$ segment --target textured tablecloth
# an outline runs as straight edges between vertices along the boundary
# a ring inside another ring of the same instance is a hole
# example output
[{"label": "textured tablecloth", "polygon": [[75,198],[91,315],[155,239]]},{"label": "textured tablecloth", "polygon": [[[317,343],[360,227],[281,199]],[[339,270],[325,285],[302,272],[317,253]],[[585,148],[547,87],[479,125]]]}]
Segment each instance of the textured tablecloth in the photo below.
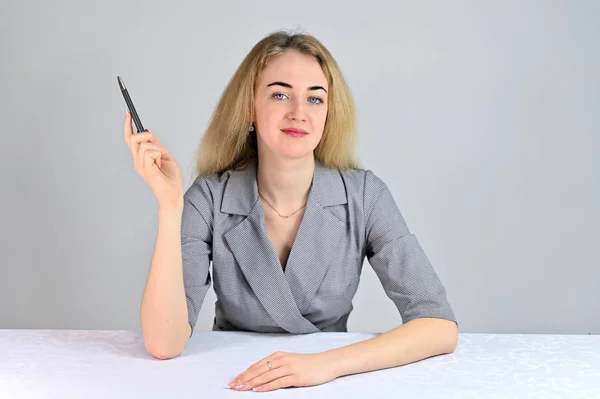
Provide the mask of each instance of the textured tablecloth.
[{"label": "textured tablecloth", "polygon": [[600,335],[546,335],[460,334],[458,348],[454,353],[435,357],[400,367],[338,378],[330,383],[315,387],[286,389],[270,392],[239,392],[226,389],[225,385],[253,363],[276,351],[307,353],[321,351],[368,339],[375,334],[353,333],[318,333],[307,335],[292,335],[197,331],[189,341],[183,354],[171,360],[155,360],[144,350],[141,333],[123,331],[48,330],[0,330],[0,399],[23,398],[240,398],[252,395],[292,398],[462,398],[600,398]]}]

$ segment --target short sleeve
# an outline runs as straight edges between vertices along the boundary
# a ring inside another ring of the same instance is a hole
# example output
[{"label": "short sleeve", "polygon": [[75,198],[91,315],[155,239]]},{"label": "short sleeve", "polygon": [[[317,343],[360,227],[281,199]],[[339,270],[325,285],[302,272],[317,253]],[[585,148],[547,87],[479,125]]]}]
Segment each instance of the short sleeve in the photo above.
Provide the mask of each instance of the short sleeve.
[{"label": "short sleeve", "polygon": [[209,267],[212,257],[212,198],[208,186],[202,177],[198,177],[184,195],[184,206],[182,215],[181,236],[183,278],[188,314],[188,321],[193,333],[202,304],[211,284],[211,278]]},{"label": "short sleeve", "polygon": [[365,182],[366,248],[366,256],[383,286],[386,295],[393,301],[401,316],[403,323],[419,318],[437,318],[450,320],[457,323],[454,313],[447,299],[446,291],[414,234],[411,233],[387,185],[371,171],[367,171]]}]

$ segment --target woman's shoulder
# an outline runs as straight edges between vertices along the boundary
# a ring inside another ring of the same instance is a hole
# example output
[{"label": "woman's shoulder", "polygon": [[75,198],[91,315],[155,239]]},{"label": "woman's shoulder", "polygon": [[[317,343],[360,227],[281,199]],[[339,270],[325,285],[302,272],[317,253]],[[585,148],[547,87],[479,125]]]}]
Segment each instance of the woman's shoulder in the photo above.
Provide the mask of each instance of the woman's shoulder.
[{"label": "woman's shoulder", "polygon": [[387,189],[387,185],[381,177],[371,169],[360,167],[349,169],[338,169],[339,172],[346,186],[347,191],[351,191],[361,193],[364,197],[367,202],[372,198],[378,196],[383,189]]},{"label": "woman's shoulder", "polygon": [[194,179],[190,187],[191,188],[195,186],[200,186],[198,187],[207,186],[213,188],[221,186],[225,184],[230,174],[234,172],[233,170],[224,170],[226,171],[211,174],[197,175]]},{"label": "woman's shoulder", "polygon": [[376,209],[383,210],[385,215],[390,215],[395,212],[400,213],[395,199],[388,185],[378,173],[368,168],[357,168],[353,169],[339,170],[346,187],[346,191],[349,201],[352,196],[355,204],[360,204],[365,220],[372,220],[371,216]]},{"label": "woman's shoulder", "polygon": [[184,199],[186,202],[190,202],[195,205],[200,204],[211,204],[215,201],[215,197],[221,192],[226,182],[231,171],[227,170],[228,171],[210,174],[202,174],[196,175],[187,189],[184,194]]},{"label": "woman's shoulder", "polygon": [[256,169],[255,165],[249,164],[244,166],[228,168],[215,173],[197,174],[190,186],[184,194],[184,198],[194,203],[198,201],[207,204],[213,205],[222,202],[225,197],[232,201],[241,196],[249,195],[252,190],[252,183],[255,178]]}]

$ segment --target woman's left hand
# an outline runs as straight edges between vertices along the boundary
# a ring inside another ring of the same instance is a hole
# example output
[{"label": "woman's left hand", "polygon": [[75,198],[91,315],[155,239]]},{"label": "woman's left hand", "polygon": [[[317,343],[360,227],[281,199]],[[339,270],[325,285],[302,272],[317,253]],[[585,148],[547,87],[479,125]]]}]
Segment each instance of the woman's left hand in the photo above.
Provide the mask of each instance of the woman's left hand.
[{"label": "woman's left hand", "polygon": [[243,391],[253,390],[260,392],[270,391],[288,387],[304,387],[318,385],[329,382],[337,378],[336,374],[327,358],[326,353],[305,354],[277,352],[254,364],[232,381],[228,386],[232,389]]}]

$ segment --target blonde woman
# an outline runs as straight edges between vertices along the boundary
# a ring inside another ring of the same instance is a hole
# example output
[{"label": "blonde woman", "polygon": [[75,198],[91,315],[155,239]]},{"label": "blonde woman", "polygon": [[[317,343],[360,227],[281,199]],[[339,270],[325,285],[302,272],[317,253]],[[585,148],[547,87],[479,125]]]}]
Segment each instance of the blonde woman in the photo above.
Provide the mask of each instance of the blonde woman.
[{"label": "blonde woman", "polygon": [[275,353],[242,372],[229,385],[231,389],[265,391],[294,386],[308,386],[326,383],[340,376],[398,366],[440,354],[453,352],[457,344],[458,326],[444,288],[414,235],[410,232],[386,184],[370,170],[360,168],[355,153],[355,111],[351,93],[333,56],[317,39],[307,34],[272,33],[256,44],[242,62],[223,93],[197,151],[197,178],[185,192],[181,171],[174,158],[151,132],[133,134],[130,114],[125,117],[124,134],[134,159],[135,169],[150,186],[159,203],[159,230],[141,306],[141,320],[147,352],[162,360],[180,355],[193,331],[204,297],[213,282],[217,298],[213,330],[303,334],[317,332],[347,332],[347,324],[365,256],[379,278],[386,293],[397,307],[404,324],[366,341],[324,352],[311,354]]}]

